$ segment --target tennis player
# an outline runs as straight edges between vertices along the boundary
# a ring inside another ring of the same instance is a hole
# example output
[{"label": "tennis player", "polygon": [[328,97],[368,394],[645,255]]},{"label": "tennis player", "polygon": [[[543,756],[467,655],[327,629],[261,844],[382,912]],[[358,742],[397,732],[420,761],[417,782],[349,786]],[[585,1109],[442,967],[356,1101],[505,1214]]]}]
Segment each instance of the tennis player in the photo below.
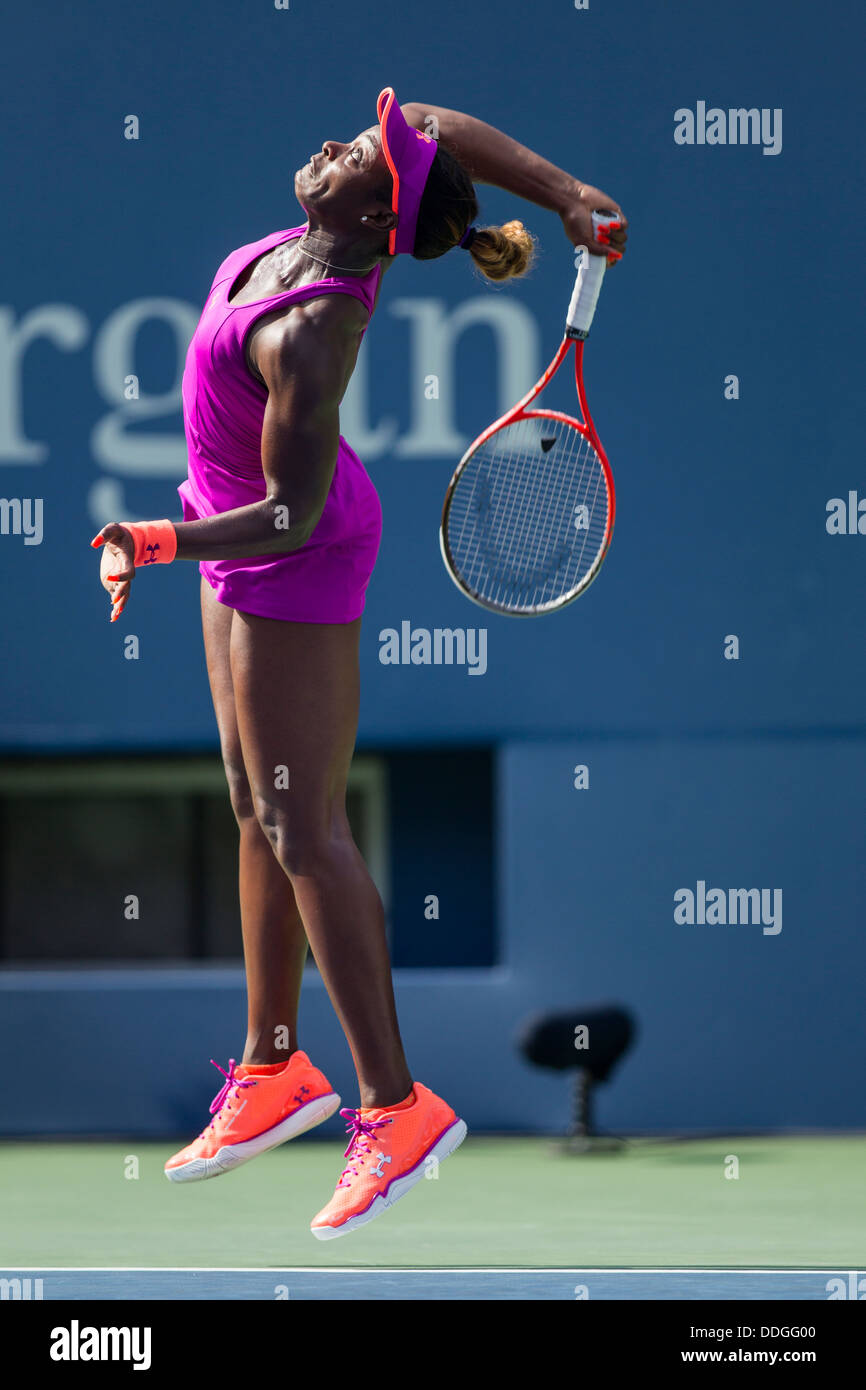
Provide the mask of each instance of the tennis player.
[{"label": "tennis player", "polygon": [[234,250],[219,267],[189,348],[182,387],[190,473],[180,488],[183,522],[109,523],[91,543],[102,547],[101,581],[111,597],[113,622],[124,610],[138,569],[179,559],[199,561],[205,653],[226,774],[240,833],[239,890],[248,997],[248,1031],[241,1065],[231,1061],[204,1132],[165,1164],[168,1177],[179,1182],[212,1178],[311,1128],[333,1114],[341,1099],[298,1045],[296,1019],[305,958],[309,943],[350,1047],[361,1091],[359,1109],[342,1109],[350,1139],[334,1196],[311,1222],[321,1240],[345,1234],[382,1213],[461,1143],[467,1128],[448,1103],[410,1074],[398,1027],[381,901],[350,832],[344,803],[359,708],[359,636],[366,591],[381,539],[380,501],[361,461],[339,432],[339,409],[386,272],[401,254],[428,261],[457,248],[466,251],[483,275],[498,282],[528,270],[534,241],[520,221],[478,228],[475,182],[492,184],[559,214],[570,243],[617,260],[624,251],[626,224],[596,243],[590,217],[595,208],[622,212],[614,201],[472,116],[420,103],[400,107],[390,86],[378,96],[377,121],[348,144],[330,140],[295,174],[294,189],[307,221]]}]

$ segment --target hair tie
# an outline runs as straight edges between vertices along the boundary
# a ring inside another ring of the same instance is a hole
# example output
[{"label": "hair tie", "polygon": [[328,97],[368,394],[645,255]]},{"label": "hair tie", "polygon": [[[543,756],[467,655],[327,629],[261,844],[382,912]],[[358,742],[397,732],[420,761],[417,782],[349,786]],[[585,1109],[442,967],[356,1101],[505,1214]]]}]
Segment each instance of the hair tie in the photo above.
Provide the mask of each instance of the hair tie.
[{"label": "hair tie", "polygon": [[469,250],[476,236],[477,228],[471,224],[457,245],[463,248]]}]

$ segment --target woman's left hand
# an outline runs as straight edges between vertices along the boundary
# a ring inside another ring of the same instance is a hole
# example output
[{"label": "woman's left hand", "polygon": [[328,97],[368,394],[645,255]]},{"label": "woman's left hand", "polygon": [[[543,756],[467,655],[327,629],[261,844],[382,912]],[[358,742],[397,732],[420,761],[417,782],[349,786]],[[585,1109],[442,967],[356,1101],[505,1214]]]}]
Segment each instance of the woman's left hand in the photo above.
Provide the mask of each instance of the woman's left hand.
[{"label": "woman's left hand", "polygon": [[[608,266],[621,259],[625,251],[628,222],[618,203],[600,190],[588,184],[577,185],[575,193],[560,215],[567,236],[572,246],[586,246],[591,254],[607,255]],[[595,211],[616,214],[620,223],[620,227],[601,232],[608,239],[598,242],[593,233],[592,215]]]},{"label": "woman's left hand", "polygon": [[115,621],[126,606],[132,580],[136,573],[134,563],[134,543],[130,532],[117,523],[110,523],[101,530],[91,543],[93,547],[102,546],[100,581],[111,597],[112,605],[112,615],[110,621]]}]

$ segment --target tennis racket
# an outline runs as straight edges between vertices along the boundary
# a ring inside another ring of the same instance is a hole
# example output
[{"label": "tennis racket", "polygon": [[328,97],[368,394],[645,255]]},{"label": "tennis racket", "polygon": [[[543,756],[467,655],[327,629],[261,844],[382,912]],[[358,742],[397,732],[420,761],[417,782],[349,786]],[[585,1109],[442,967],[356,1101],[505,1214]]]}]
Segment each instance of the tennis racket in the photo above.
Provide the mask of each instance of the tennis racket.
[{"label": "tennis racket", "polygon": [[[440,529],[440,544],[445,565],[454,582],[469,599],[490,610],[511,616],[532,616],[561,609],[583,593],[597,576],[611,541],[615,514],[615,493],[611,469],[587,408],[583,376],[583,350],[593,319],[607,263],[605,255],[594,255],[579,247],[579,268],[567,314],[565,334],[556,355],[538,382],[513,408],[479,435],[460,461],[447,490]],[[574,346],[576,388],[583,423],[559,411],[529,407],[545,390]],[[620,224],[616,215],[593,213],[593,230]]]}]

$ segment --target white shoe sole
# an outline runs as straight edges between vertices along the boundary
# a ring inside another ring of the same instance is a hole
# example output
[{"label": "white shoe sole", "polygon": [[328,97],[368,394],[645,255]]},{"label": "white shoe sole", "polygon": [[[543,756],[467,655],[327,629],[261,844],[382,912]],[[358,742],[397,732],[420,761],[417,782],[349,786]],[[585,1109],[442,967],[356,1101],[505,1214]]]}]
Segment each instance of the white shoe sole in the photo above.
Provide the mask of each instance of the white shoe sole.
[{"label": "white shoe sole", "polygon": [[412,1170],[393,1181],[383,1194],[377,1194],[372,1203],[365,1211],[337,1227],[324,1226],[311,1228],[313,1235],[320,1240],[328,1240],[340,1237],[370,1222],[387,1210],[424,1178],[427,1165],[431,1157],[440,1162],[454,1152],[466,1137],[467,1127],[464,1121],[458,1119],[447,1129],[436,1143]]},{"label": "white shoe sole", "polygon": [[308,1102],[279,1124],[247,1141],[222,1147],[213,1157],[193,1159],[174,1168],[165,1170],[167,1178],[174,1182],[189,1182],[210,1179],[236,1168],[251,1159],[313,1128],[334,1114],[341,1102],[340,1095],[329,1093]]}]

